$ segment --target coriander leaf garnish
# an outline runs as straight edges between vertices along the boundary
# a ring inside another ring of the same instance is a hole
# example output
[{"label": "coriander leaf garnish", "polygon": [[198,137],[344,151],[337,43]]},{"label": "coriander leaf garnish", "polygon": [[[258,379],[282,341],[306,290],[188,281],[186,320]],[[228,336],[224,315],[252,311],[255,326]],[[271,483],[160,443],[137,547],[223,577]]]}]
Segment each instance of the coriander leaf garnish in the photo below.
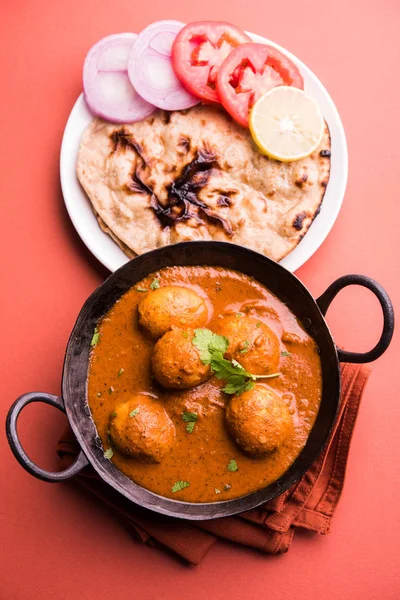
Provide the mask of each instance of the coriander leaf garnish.
[{"label": "coriander leaf garnish", "polygon": [[230,472],[234,472],[238,470],[238,467],[235,459],[231,459],[228,464],[228,471]]},{"label": "coriander leaf garnish", "polygon": [[148,290],[148,289],[140,286],[135,287],[136,291],[144,293],[149,291]]},{"label": "coriander leaf garnish", "polygon": [[215,488],[215,494],[220,494],[221,492],[221,490],[217,488]]},{"label": "coriander leaf garnish", "polygon": [[182,417],[183,421],[187,424],[186,426],[186,430],[188,433],[192,433],[194,429],[195,424],[198,418],[198,417],[197,413],[193,413],[186,411],[182,414]]},{"label": "coriander leaf garnish", "polygon": [[204,364],[210,364],[213,355],[219,355],[222,360],[223,356],[228,347],[229,342],[226,337],[217,335],[210,330],[205,328],[200,329],[195,329],[195,334],[191,341],[199,351],[200,355],[200,358]]},{"label": "coriander leaf garnish", "polygon": [[245,340],[243,344],[243,348],[240,351],[241,354],[247,353],[249,351],[249,347],[250,343],[249,340]]},{"label": "coriander leaf garnish", "polygon": [[115,413],[114,411],[111,415],[111,417],[116,417],[117,415],[116,411]]},{"label": "coriander leaf garnish", "polygon": [[111,459],[113,455],[113,450],[112,448],[108,448],[104,453],[103,456],[108,459]]},{"label": "coriander leaf garnish", "polygon": [[174,494],[175,493],[182,490],[187,487],[189,487],[190,483],[186,481],[178,481],[172,486],[171,490]]},{"label": "coriander leaf garnish", "polygon": [[261,323],[259,320],[256,324],[256,326],[258,329],[261,325]]},{"label": "coriander leaf garnish", "polygon": [[219,353],[222,357],[226,351],[229,345],[229,340],[225,336],[221,336],[214,333],[208,347],[210,353],[218,355]]},{"label": "coriander leaf garnish", "polygon": [[120,368],[120,369],[117,375],[118,377],[122,377],[121,376],[124,372],[124,368]]},{"label": "coriander leaf garnish", "polygon": [[228,394],[239,394],[254,387],[254,381],[261,379],[266,379],[276,377],[282,374],[276,373],[268,375],[254,375],[246,370],[239,362],[234,359],[230,360],[225,359],[224,355],[229,345],[229,341],[226,337],[218,335],[205,328],[195,330],[195,334],[192,340],[193,345],[199,350],[200,358],[204,365],[210,364],[212,371],[218,379],[222,379],[226,380],[226,386],[222,389]]},{"label": "coriander leaf garnish", "polygon": [[182,334],[184,338],[188,339],[189,335],[187,331],[182,331]]},{"label": "coriander leaf garnish", "polygon": [[160,286],[160,280],[158,278],[154,278],[151,284],[150,285],[150,289],[154,290],[159,288]]},{"label": "coriander leaf garnish", "polygon": [[251,376],[247,372],[238,362],[234,360],[230,361],[226,359],[217,357],[211,359],[211,367],[217,378],[222,379],[228,379],[232,376]]},{"label": "coriander leaf garnish", "polygon": [[140,407],[136,407],[138,408],[133,409],[129,414],[130,417],[134,417],[137,416],[137,415],[140,411]]},{"label": "coriander leaf garnish", "polygon": [[98,342],[100,337],[100,332],[99,334],[98,329],[99,328],[95,327],[93,337],[92,337],[90,345],[93,347],[97,345]]},{"label": "coriander leaf garnish", "polygon": [[113,386],[110,386],[110,388],[108,390],[109,395],[111,395],[114,391],[114,390]]},{"label": "coriander leaf garnish", "polygon": [[236,317],[238,317],[238,318],[244,315],[242,314],[244,313],[238,312],[236,313]]},{"label": "coriander leaf garnish", "polygon": [[282,351],[284,352],[281,352],[281,356],[284,357],[291,356],[291,352],[286,351]]},{"label": "coriander leaf garnish", "polygon": [[242,376],[235,379],[230,377],[231,381],[223,388],[222,388],[225,393],[231,395],[235,394],[239,395],[244,392],[251,390],[255,386],[254,381],[250,380],[244,381]]}]

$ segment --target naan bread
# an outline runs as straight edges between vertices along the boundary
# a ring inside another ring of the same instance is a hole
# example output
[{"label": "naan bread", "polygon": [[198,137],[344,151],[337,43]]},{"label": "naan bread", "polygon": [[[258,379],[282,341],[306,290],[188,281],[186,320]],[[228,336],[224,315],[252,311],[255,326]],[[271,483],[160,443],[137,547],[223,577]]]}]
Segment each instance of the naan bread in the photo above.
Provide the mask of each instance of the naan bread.
[{"label": "naan bread", "polygon": [[174,112],[159,111],[142,122],[118,125],[95,119],[83,133],[77,164],[77,175],[90,200],[102,226],[120,245],[128,255],[139,254],[161,246],[189,240],[220,240],[246,246],[278,261],[291,251],[303,237],[320,209],[330,173],[330,134],[327,126],[320,146],[312,155],[295,163],[283,163],[269,159],[257,150],[248,131],[235,123],[220,107],[199,105],[186,111]]}]

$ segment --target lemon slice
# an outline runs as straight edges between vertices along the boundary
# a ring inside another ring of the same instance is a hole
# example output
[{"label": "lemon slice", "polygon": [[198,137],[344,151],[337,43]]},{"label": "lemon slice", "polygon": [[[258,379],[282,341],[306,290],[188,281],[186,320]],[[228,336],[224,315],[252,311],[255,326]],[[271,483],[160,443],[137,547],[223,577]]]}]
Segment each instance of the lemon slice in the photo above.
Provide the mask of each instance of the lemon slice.
[{"label": "lemon slice", "polygon": [[309,155],[317,148],[321,141],[325,127],[324,120],[315,101],[302,90],[294,87],[284,86],[278,86],[270,90],[260,97],[251,109],[249,123],[252,136],[259,149],[268,156],[277,160],[287,162],[299,160]]}]

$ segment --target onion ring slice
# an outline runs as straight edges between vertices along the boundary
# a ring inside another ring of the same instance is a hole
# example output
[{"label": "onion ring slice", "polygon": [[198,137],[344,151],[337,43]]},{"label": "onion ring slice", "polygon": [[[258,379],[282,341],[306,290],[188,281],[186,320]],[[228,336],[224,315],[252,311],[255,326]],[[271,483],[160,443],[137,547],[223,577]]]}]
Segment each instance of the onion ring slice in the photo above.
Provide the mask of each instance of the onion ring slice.
[{"label": "onion ring slice", "polygon": [[122,33],[108,36],[102,39],[91,48],[84,62],[83,75],[83,85],[86,102],[93,113],[109,121],[120,123],[128,123],[142,120],[154,112],[155,107],[140,96],[131,83],[127,71],[129,57],[133,46],[137,38],[137,34],[129,33]]},{"label": "onion ring slice", "polygon": [[153,23],[139,33],[130,55],[128,67],[128,73],[132,84],[142,97],[159,108],[166,110],[180,110],[189,108],[199,103],[199,99],[190,94],[184,87],[175,74],[171,60],[171,48],[177,34],[185,26],[180,21],[164,20]]}]

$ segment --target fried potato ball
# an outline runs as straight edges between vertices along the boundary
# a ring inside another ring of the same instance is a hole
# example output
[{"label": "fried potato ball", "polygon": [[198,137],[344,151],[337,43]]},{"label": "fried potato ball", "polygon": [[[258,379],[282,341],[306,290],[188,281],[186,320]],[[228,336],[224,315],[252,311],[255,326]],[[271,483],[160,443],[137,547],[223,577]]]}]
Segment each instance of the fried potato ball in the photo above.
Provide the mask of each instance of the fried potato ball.
[{"label": "fried potato ball", "polygon": [[278,394],[263,385],[257,384],[254,388],[239,395],[232,397],[226,411],[226,421],[228,429],[242,450],[255,457],[262,456],[275,450],[289,438],[293,432],[293,420],[285,404]]},{"label": "fried potato ball", "polygon": [[122,452],[144,462],[159,463],[162,459],[171,449],[175,440],[175,428],[173,423],[162,405],[144,394],[137,394],[127,402],[122,402],[116,405],[110,421],[110,435],[116,447]]},{"label": "fried potato ball", "polygon": [[278,338],[271,328],[257,319],[249,316],[245,316],[240,313],[236,315],[230,315],[222,318],[216,325],[216,329],[218,333],[228,338],[229,344],[225,357],[229,360],[235,359],[248,371],[255,375],[262,375],[274,373],[278,371],[280,358],[280,348]]},{"label": "fried potato ball", "polygon": [[205,299],[203,298],[192,289],[176,285],[170,285],[161,287],[153,291],[148,292],[138,306],[140,325],[148,331],[154,339],[159,338],[174,327],[185,328],[199,328],[205,326],[209,318],[207,305]]},{"label": "fried potato ball", "polygon": [[160,384],[167,388],[174,389],[187,389],[192,388],[207,380],[211,375],[210,365],[206,365],[201,361],[198,349],[193,345],[192,341],[194,334],[194,329],[173,329],[162,336],[155,345],[152,356],[152,370],[155,377]]}]

